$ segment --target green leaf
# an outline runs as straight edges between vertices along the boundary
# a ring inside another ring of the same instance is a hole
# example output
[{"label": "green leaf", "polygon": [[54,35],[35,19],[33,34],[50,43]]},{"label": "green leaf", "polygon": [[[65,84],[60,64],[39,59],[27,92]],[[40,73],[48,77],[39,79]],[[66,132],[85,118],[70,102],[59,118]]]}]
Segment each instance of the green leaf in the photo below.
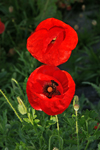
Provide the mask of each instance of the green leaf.
[{"label": "green leaf", "polygon": [[30,123],[30,120],[28,118],[24,118],[22,119],[28,123]]},{"label": "green leaf", "polygon": [[92,135],[94,136],[89,136],[87,139],[88,141],[93,142],[95,139],[96,141],[96,135]]},{"label": "green leaf", "polygon": [[50,120],[54,121],[55,123],[56,121],[56,117],[55,116],[51,116]]},{"label": "green leaf", "polygon": [[83,84],[89,84],[90,85],[95,89],[99,96],[100,96],[100,86],[97,86],[96,84],[88,82],[83,82]]},{"label": "green leaf", "polygon": [[39,119],[35,119],[34,121],[37,125],[40,121]]},{"label": "green leaf", "polygon": [[43,127],[40,125],[38,125],[39,129],[42,131],[44,131],[44,127]]},{"label": "green leaf", "polygon": [[98,145],[98,150],[100,150],[100,142]]},{"label": "green leaf", "polygon": [[35,109],[32,109],[32,115],[34,119],[38,116],[35,115]]},{"label": "green leaf", "polygon": [[37,2],[40,12],[39,15],[35,17],[35,22],[34,20],[35,26],[36,26],[42,21],[48,18],[54,17],[55,19],[57,14],[57,10],[56,1],[58,0],[46,0],[48,1],[42,0],[43,1],[39,0]]},{"label": "green leaf", "polygon": [[70,0],[71,3],[74,3],[76,1],[74,0]]}]

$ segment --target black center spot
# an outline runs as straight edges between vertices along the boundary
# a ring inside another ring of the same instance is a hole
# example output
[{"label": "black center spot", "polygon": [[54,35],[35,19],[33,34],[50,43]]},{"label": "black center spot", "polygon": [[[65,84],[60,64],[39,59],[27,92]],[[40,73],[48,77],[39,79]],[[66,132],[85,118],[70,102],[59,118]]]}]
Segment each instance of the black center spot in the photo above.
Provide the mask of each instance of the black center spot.
[{"label": "black center spot", "polygon": [[53,80],[51,80],[51,82],[45,84],[43,88],[43,93],[49,98],[53,98],[51,97],[57,95],[61,95],[61,94],[57,89],[58,83]]}]

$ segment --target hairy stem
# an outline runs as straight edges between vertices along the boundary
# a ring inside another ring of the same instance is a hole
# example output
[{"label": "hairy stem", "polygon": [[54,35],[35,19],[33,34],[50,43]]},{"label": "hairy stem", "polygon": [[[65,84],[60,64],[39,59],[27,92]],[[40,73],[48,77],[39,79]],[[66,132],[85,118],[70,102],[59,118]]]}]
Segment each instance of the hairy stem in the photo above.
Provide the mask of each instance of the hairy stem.
[{"label": "hairy stem", "polygon": [[79,150],[79,142],[78,129],[78,122],[77,111],[75,111],[76,119],[76,128],[77,140],[77,150]]},{"label": "hairy stem", "polygon": [[56,115],[55,114],[56,118],[57,125],[58,135],[59,133],[59,127],[58,116]]},{"label": "hairy stem", "polygon": [[20,122],[24,122],[22,120],[15,109],[10,102],[6,96],[0,88],[1,95],[2,94],[7,101],[10,106],[15,113],[18,118],[20,121]]}]

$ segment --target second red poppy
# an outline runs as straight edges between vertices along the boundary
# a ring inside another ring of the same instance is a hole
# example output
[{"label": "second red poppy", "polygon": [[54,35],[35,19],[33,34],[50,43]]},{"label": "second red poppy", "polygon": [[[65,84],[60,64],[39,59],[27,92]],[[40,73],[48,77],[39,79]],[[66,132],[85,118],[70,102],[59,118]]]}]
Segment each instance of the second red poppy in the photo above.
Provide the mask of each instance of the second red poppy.
[{"label": "second red poppy", "polygon": [[47,65],[43,65],[41,66],[32,72],[28,79],[27,84],[26,90],[29,102],[33,108],[37,110],[41,110],[45,112],[46,114],[51,115],[55,115],[60,114],[67,109],[70,104],[75,92],[75,85],[74,81],[69,73],[65,71],[60,70],[58,67]]},{"label": "second red poppy", "polygon": [[73,49],[75,48],[78,42],[78,37],[76,32],[72,27],[65,23],[57,19],[53,18],[48,18],[40,23],[37,27],[34,33],[28,38],[27,43],[27,48],[31,55],[41,62],[47,64],[55,66],[57,66],[67,61],[69,58]]}]

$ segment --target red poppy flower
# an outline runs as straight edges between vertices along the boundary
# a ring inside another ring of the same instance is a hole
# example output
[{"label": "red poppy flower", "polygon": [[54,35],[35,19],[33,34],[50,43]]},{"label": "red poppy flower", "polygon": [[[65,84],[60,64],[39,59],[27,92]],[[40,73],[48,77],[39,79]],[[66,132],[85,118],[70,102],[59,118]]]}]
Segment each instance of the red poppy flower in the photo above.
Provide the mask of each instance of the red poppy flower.
[{"label": "red poppy flower", "polygon": [[99,125],[99,123],[97,123],[97,126],[94,126],[94,129],[97,129]]},{"label": "red poppy flower", "polygon": [[31,55],[37,59],[41,62],[47,64],[57,66],[67,61],[69,58],[73,49],[76,47],[78,41],[78,37],[76,32],[72,27],[61,21],[57,19],[53,18],[48,18],[40,23],[37,27],[34,33],[28,38],[27,43],[27,48]]},{"label": "red poppy flower", "polygon": [[47,65],[42,65],[34,71],[32,72],[28,79],[27,84],[26,90],[29,102],[33,108],[37,110],[41,110],[45,112],[46,114],[51,115],[55,115],[60,114],[64,111],[66,110],[66,109],[69,105],[70,104],[75,92],[75,84],[71,76],[68,72],[64,71],[61,71],[58,67]]},{"label": "red poppy flower", "polygon": [[5,28],[5,27],[4,23],[1,22],[1,18],[0,21],[0,34],[2,34],[4,32]]}]

